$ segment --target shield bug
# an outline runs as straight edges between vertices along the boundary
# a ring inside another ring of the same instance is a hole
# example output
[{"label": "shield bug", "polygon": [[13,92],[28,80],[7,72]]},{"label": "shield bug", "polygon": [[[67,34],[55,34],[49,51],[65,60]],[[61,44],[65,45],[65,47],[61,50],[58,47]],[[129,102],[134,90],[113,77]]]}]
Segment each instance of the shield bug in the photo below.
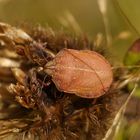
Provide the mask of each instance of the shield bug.
[{"label": "shield bug", "polygon": [[52,76],[52,80],[55,84],[58,89],[59,90],[68,93],[73,93],[81,97],[88,98],[95,98],[100,96],[106,93],[108,90],[112,82],[113,78],[111,67],[108,61],[101,55],[93,51],[86,50],[82,50],[64,49],[59,52],[56,56],[49,50],[44,47],[42,43],[38,43],[23,31],[19,29],[17,29],[6,24],[0,23],[0,39],[6,43],[11,46],[11,45],[14,46],[18,54],[25,56],[32,62],[37,64],[42,67],[44,67],[44,71],[51,76]]},{"label": "shield bug", "polygon": [[55,84],[58,89],[59,90],[68,93],[72,93],[84,98],[95,98],[99,97],[107,92],[113,80],[113,75],[111,67],[108,61],[101,55],[96,52],[88,50],[84,50],[78,51],[80,50],[67,49],[63,49],[56,55],[54,59],[46,64],[44,68],[44,71],[48,74],[52,76],[52,80]]}]

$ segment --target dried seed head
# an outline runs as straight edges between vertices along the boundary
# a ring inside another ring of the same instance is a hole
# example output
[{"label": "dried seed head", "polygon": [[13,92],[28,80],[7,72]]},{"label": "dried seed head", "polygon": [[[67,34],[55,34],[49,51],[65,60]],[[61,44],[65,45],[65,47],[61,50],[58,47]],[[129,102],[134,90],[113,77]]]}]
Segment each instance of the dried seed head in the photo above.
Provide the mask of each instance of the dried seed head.
[{"label": "dried seed head", "polygon": [[22,30],[20,29],[18,29],[7,24],[3,23],[0,22],[0,39],[4,40],[6,42],[16,43],[23,44],[28,41],[32,41],[32,38]]},{"label": "dried seed head", "polygon": [[60,91],[63,91],[69,93],[73,93],[81,97],[88,98],[95,98],[100,96],[106,93],[108,90],[112,82],[113,78],[113,76],[110,64],[108,62],[104,57],[97,53],[92,51],[87,50],[77,51],[79,50],[67,49],[63,49],[58,53],[54,59],[45,65],[45,72],[52,76],[52,79],[56,86]]},{"label": "dried seed head", "polygon": [[26,75],[21,69],[17,68],[13,68],[11,69],[12,71],[14,76],[20,84],[25,85],[27,84],[27,76]]}]

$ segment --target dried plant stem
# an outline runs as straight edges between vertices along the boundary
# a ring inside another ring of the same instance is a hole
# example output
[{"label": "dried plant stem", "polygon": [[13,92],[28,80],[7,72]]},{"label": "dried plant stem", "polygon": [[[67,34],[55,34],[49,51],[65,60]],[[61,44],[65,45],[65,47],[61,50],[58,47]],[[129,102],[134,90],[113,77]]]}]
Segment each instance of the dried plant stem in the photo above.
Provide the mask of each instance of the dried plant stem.
[{"label": "dried plant stem", "polygon": [[113,123],[107,132],[105,136],[102,140],[108,140],[111,135],[113,132],[113,130],[115,130],[115,134],[117,134],[118,130],[117,127],[119,126],[121,119],[122,118],[125,111],[127,105],[135,91],[137,87],[137,82],[136,82],[134,87],[130,94],[125,102],[121,107],[115,117]]},{"label": "dried plant stem", "polygon": [[107,15],[107,0],[97,0],[97,1],[99,8],[100,11],[102,16],[105,30],[106,35],[107,45],[109,48],[112,44],[112,39],[110,29],[109,23]]}]

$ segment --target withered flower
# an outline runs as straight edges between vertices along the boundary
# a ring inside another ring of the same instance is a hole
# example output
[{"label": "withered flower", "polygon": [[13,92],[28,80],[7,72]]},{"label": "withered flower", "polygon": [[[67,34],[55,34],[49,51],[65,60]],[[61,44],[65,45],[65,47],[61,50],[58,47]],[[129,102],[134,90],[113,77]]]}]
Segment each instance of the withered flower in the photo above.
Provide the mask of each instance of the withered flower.
[{"label": "withered flower", "polygon": [[[100,140],[104,137],[112,122],[116,113],[122,104],[122,96],[118,94],[120,91],[118,77],[114,75],[114,81],[112,82],[113,77],[111,67],[108,61],[101,55],[105,53],[103,52],[98,53],[93,45],[85,36],[74,38],[63,33],[56,33],[42,28],[38,28],[25,32],[22,30],[11,26],[4,23],[0,23],[0,62],[5,60],[5,64],[0,63],[0,96],[2,107],[1,106],[0,135],[1,140],[9,138],[14,140],[18,139],[47,140],[90,140],[88,139]],[[83,51],[77,51],[79,50],[85,50]]]}]

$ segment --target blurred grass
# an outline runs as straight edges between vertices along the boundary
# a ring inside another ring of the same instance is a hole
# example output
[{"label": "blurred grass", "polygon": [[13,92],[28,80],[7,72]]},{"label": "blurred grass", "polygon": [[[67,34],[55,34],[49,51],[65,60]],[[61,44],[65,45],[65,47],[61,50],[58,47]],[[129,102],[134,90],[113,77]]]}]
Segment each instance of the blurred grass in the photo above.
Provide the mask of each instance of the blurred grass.
[{"label": "blurred grass", "polygon": [[[88,0],[84,1],[78,0],[66,0],[68,1],[62,0],[50,0],[52,1],[46,0],[5,0],[1,0],[0,3],[0,20],[6,22],[13,24],[29,23],[34,25],[35,24],[40,24],[43,26],[51,26],[52,28],[59,29],[59,30],[63,28],[63,29],[67,30],[72,27],[64,27],[59,21],[59,19],[65,18],[66,12],[67,11],[68,11],[73,15],[82,31],[87,34],[93,38],[98,34],[96,33],[102,33],[105,37],[105,31],[103,19],[100,11],[98,5],[97,0]],[[111,52],[114,59],[118,60],[118,64],[122,60],[125,53],[127,49],[131,43],[136,38],[136,34],[131,30],[130,30],[128,25],[124,20],[123,18],[117,10],[112,0],[108,0],[107,7],[107,16],[110,30],[111,34],[111,38],[113,39]],[[131,35],[131,36],[125,39],[116,39],[119,34],[125,31],[129,31]]]},{"label": "blurred grass", "polygon": [[114,140],[139,140],[138,135],[140,129],[139,126],[139,122],[136,122],[130,123],[125,119],[123,119],[121,123],[120,130],[119,128],[119,132],[114,138]]}]

